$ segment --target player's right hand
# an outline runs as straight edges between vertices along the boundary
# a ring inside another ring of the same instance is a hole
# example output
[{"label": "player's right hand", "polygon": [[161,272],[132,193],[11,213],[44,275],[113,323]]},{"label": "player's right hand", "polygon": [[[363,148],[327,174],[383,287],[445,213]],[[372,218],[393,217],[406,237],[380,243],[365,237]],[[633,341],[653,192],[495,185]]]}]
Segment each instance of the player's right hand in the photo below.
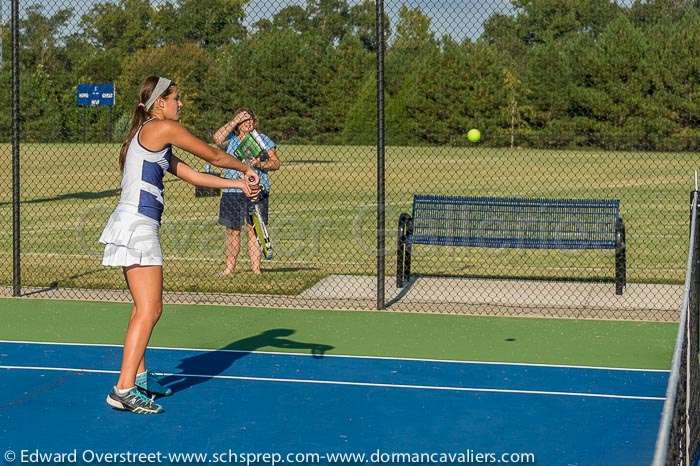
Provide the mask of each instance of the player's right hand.
[{"label": "player's right hand", "polygon": [[249,198],[254,199],[260,194],[260,187],[258,179],[253,180],[247,176],[243,185],[242,190],[245,196]]},{"label": "player's right hand", "polygon": [[255,184],[259,184],[260,180],[259,181],[259,176],[255,170],[250,167],[248,167],[248,169],[245,173],[245,179],[250,181],[250,183]]}]

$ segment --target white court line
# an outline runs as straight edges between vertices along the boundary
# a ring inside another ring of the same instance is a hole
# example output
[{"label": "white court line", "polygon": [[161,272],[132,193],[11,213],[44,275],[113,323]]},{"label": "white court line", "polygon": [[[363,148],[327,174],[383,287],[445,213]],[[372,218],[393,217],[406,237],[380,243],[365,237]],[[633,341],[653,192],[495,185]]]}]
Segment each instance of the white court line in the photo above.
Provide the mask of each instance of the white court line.
[{"label": "white court line", "polygon": [[[669,373],[669,370],[651,369],[627,368],[596,366],[568,365],[505,362],[438,359],[357,355],[331,354],[324,354],[323,358],[337,358],[402,361],[481,365],[496,365],[553,368],[621,371],[642,372]],[[212,349],[148,346],[148,349],[201,352],[223,352],[265,355],[297,356],[308,357],[317,357],[312,354],[306,353],[238,350],[232,349]],[[114,344],[83,343],[75,342],[49,342],[4,340],[0,339],[0,343],[22,344],[79,346],[122,348],[122,345]]]},{"label": "white court line", "polygon": [[[394,384],[324,380],[300,379],[258,377],[209,375],[168,373],[161,373],[165,376],[170,376],[213,379],[292,383],[370,387],[387,388],[412,389],[443,391],[498,393],[515,394],[559,396],[639,400],[665,401],[665,397],[636,396],[632,395],[619,395],[592,393],[545,391],[535,390],[522,390],[442,386],[420,385]],[[0,365],[0,369],[13,370],[28,370],[109,374],[119,374],[118,371],[33,366],[6,366]]]}]

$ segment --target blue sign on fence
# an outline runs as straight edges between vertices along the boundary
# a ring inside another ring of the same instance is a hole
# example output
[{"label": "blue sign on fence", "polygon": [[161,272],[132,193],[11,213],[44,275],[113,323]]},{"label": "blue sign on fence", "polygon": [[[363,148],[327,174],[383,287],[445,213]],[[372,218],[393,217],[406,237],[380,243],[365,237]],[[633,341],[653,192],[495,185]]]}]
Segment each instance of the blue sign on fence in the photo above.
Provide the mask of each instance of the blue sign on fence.
[{"label": "blue sign on fence", "polygon": [[116,96],[114,83],[82,83],[77,85],[77,105],[85,107],[90,106],[115,106]]}]

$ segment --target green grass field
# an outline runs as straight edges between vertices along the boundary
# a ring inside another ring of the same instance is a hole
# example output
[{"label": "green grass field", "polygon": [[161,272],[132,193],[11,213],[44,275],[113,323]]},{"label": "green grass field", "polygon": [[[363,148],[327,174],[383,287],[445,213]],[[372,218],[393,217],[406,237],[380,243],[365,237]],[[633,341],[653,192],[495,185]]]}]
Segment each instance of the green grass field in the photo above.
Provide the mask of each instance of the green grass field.
[{"label": "green grass field", "polygon": [[[271,228],[276,258],[263,266],[270,272],[258,278],[249,273],[246,252],[242,251],[237,276],[227,279],[215,276],[223,267],[223,228],[217,224],[219,198],[194,198],[193,188],[169,175],[166,179],[166,208],[161,232],[166,264],[166,290],[193,291],[297,294],[329,274],[375,274],[376,152],[375,147],[335,146],[282,146],[280,152],[283,168],[272,175]],[[697,165],[697,154],[489,149],[476,146],[468,148],[420,147],[388,147],[386,157],[387,275],[395,271],[395,229],[399,212],[410,211],[412,193],[620,199],[627,232],[628,282],[681,283],[687,250],[688,202],[692,172]],[[23,144],[22,149],[22,286],[124,288],[121,271],[101,267],[101,248],[96,240],[118,199],[120,178],[116,163],[118,146],[109,144]],[[414,271],[423,274],[593,280],[613,278],[613,251],[545,251],[420,247],[414,250]],[[10,146],[1,144],[0,198],[1,252],[0,284],[11,283],[12,225]],[[201,168],[202,162],[187,155],[186,160]]]}]

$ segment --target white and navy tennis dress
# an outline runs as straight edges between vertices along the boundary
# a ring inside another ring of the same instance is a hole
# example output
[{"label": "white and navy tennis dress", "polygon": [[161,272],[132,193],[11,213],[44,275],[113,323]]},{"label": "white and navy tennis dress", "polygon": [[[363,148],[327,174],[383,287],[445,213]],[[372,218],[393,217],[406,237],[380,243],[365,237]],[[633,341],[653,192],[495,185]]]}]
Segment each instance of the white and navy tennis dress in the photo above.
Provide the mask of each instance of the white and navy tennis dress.
[{"label": "white and navy tennis dress", "polygon": [[169,170],[172,153],[171,145],[156,153],[141,146],[139,136],[142,126],[129,144],[126,157],[121,185],[121,198],[115,210],[112,214],[99,240],[105,247],[102,264],[106,266],[163,265],[159,229],[164,206],[164,187],[163,180],[165,173]]}]

